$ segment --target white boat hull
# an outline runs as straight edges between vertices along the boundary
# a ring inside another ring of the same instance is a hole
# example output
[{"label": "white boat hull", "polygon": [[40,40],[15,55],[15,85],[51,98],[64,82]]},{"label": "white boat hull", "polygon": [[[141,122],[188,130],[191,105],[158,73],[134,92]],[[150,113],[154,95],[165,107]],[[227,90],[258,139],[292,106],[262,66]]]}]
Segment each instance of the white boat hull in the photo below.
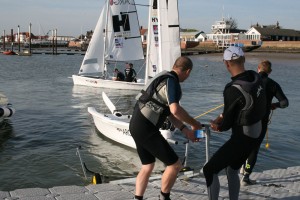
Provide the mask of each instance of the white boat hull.
[{"label": "white boat hull", "polygon": [[[94,122],[94,123],[99,132],[106,137],[116,142],[135,149],[136,147],[135,143],[130,133],[129,128],[129,124],[131,116],[129,115],[123,115],[119,117],[116,116],[112,114],[102,114],[96,111],[94,107],[88,107],[88,112],[92,115]],[[161,134],[163,135],[165,139],[172,143],[175,143],[175,141],[171,140],[172,134],[170,130],[161,130]]]},{"label": "white boat hull", "polygon": [[15,109],[11,106],[12,105],[8,103],[8,99],[7,98],[4,94],[0,93],[0,123],[5,119],[10,117],[15,113]]},{"label": "white boat hull", "polygon": [[141,90],[145,85],[144,80],[139,80],[137,83],[133,82],[117,81],[98,78],[86,77],[84,76],[72,75],[74,85],[78,85],[95,87],[104,88],[128,90]]}]

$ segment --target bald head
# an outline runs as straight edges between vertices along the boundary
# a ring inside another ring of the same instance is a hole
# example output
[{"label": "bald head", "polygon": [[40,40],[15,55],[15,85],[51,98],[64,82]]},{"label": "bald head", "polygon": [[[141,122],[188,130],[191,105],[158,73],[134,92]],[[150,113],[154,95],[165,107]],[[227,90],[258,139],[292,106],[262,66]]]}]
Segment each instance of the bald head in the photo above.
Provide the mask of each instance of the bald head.
[{"label": "bald head", "polygon": [[174,64],[173,69],[175,70],[180,69],[180,71],[186,71],[190,69],[191,71],[193,67],[193,64],[191,60],[190,59],[190,58],[184,56],[180,56],[182,57],[177,58]]}]

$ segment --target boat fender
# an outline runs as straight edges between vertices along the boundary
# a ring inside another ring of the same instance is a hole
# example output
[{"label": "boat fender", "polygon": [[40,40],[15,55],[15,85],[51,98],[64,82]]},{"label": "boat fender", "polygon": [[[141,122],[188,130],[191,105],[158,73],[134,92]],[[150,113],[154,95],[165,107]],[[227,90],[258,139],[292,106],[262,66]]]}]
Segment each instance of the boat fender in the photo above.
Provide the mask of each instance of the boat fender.
[{"label": "boat fender", "polygon": [[102,179],[100,174],[98,173],[94,173],[94,176],[92,178],[92,184],[101,184],[102,183]]},{"label": "boat fender", "polygon": [[0,107],[0,117],[10,117],[15,113],[15,109],[14,108],[4,107]]},{"label": "boat fender", "polygon": [[93,174],[92,180],[91,183],[94,184],[102,184],[103,180],[102,182],[102,178],[100,174],[101,173],[98,173],[94,172],[87,168],[86,164],[84,163],[83,163],[85,170],[90,173]]}]

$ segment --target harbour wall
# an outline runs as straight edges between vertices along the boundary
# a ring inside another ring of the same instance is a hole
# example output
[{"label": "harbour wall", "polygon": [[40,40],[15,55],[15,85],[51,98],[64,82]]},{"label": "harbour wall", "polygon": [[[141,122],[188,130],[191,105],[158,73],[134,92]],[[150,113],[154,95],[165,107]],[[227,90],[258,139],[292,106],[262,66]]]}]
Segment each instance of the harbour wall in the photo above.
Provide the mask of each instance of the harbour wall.
[{"label": "harbour wall", "polygon": [[[300,53],[300,41],[263,41],[261,47],[257,49],[253,50],[254,51],[276,52],[282,52],[286,53],[287,52]],[[211,41],[206,41],[204,42],[200,42],[199,45],[194,48],[188,49],[191,50],[195,50],[212,51],[217,50],[216,44]],[[251,45],[251,42],[253,41],[245,40],[240,40],[242,41],[238,41],[238,43],[242,43],[246,46]]]}]

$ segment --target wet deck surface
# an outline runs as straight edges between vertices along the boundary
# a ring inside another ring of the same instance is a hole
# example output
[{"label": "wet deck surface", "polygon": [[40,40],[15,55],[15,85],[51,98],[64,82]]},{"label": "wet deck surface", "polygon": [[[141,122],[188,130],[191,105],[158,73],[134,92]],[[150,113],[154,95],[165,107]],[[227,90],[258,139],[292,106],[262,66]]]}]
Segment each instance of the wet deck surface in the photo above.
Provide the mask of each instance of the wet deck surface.
[{"label": "wet deck surface", "polygon": [[[0,199],[9,200],[93,200],[132,200],[135,186],[135,178],[130,179],[126,179],[109,183],[103,184],[83,186],[63,186],[48,188],[39,188],[17,189],[13,191],[0,191]],[[275,169],[263,171],[262,173],[252,173],[251,178],[258,181],[257,185],[247,186],[241,186],[240,197],[241,200],[248,200],[252,199],[258,200],[275,199],[296,200],[300,200],[300,166],[296,166],[285,169]],[[181,176],[176,182],[172,190],[171,195],[172,200],[195,200],[208,199],[205,180],[201,174],[197,176],[188,178],[186,175]],[[150,181],[143,199],[152,200],[158,200],[158,195],[160,191],[160,177],[154,177]],[[221,188],[219,200],[229,199],[228,193],[227,180],[226,176],[219,176]]]}]

